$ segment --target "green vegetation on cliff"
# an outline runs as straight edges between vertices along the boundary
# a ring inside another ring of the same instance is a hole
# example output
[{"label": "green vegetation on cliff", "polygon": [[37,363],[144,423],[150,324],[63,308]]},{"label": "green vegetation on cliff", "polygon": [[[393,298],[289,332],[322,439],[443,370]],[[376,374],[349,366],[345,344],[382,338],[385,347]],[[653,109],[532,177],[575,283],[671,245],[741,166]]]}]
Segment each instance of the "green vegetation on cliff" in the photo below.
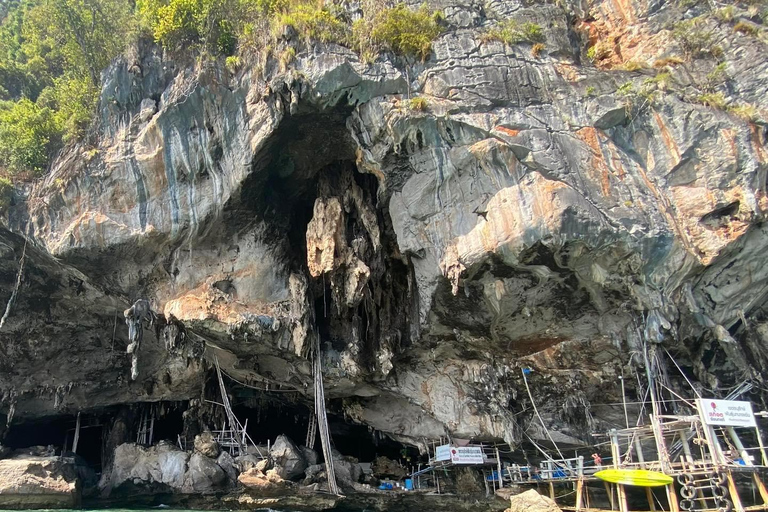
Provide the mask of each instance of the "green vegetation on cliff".
[{"label": "green vegetation on cliff", "polygon": [[80,137],[91,120],[100,87],[100,74],[112,58],[120,52],[134,27],[132,7],[122,0],[16,0],[4,5],[6,12],[0,27],[0,106],[0,173],[43,172],[49,159],[63,142]]},{"label": "green vegetation on cliff", "polygon": [[[306,0],[137,0],[135,4],[121,0],[8,0],[0,6],[0,175],[37,174],[45,170],[51,158],[63,143],[82,137],[93,117],[101,86],[100,72],[140,33],[150,36],[172,53],[192,53],[209,57],[227,56],[227,68],[233,71],[240,66],[242,51],[258,51],[269,55],[280,41],[294,33],[303,41],[335,42],[357,49],[367,62],[373,61],[380,52],[389,51],[406,57],[427,58],[433,41],[439,33],[439,13],[430,11],[426,6],[413,10],[402,4],[387,8],[379,1],[370,2],[359,21],[353,26],[346,11],[332,4]],[[284,69],[297,50],[290,46],[276,56]]]}]

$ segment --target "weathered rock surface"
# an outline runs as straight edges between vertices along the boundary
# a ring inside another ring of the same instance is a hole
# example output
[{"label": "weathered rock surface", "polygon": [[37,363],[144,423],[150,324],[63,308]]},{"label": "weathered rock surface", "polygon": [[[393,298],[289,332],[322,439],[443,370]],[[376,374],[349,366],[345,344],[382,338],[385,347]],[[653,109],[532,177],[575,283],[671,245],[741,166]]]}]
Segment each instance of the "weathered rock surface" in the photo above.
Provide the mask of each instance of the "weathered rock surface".
[{"label": "weathered rock surface", "polygon": [[504,512],[561,512],[561,510],[553,500],[548,497],[542,495],[534,489],[531,489],[511,497],[510,502],[510,507]]},{"label": "weathered rock surface", "polygon": [[280,435],[276,439],[270,450],[269,455],[273,462],[276,473],[283,479],[290,480],[302,475],[307,467],[307,462],[301,450],[295,445],[291,439],[284,435]]},{"label": "weathered rock surface", "polygon": [[284,479],[280,476],[279,472],[273,469],[263,472],[255,468],[253,468],[239,475],[238,480],[242,486],[249,490],[255,491],[261,495],[279,494],[284,492],[286,488],[290,485],[290,482]]},{"label": "weathered rock surface", "polygon": [[[590,431],[623,424],[623,413],[609,404],[622,400],[618,376],[634,374],[642,362],[629,356],[646,346],[669,368],[667,350],[698,385],[713,395],[746,380],[763,382],[768,364],[768,286],[766,209],[768,58],[764,42],[708,15],[703,21],[720,47],[727,78],[714,85],[708,79],[719,63],[710,55],[689,59],[670,28],[692,14],[675,2],[630,1],[529,5],[514,1],[494,2],[492,7],[440,0],[448,25],[425,62],[411,66],[385,55],[367,65],[350,50],[331,44],[301,45],[289,70],[247,59],[236,76],[213,63],[184,68],[153,47],[142,47],[134,59],[119,58],[105,73],[96,148],[71,145],[57,159],[49,176],[20,195],[0,230],[0,304],[10,298],[24,245],[23,233],[29,237],[23,283],[0,337],[0,412],[14,422],[123,404],[196,399],[215,357],[230,377],[259,386],[282,386],[311,402],[312,366],[306,356],[320,335],[327,396],[350,419],[417,447],[445,435],[521,442],[525,430],[534,438],[546,437],[532,416],[522,371],[556,442],[588,443]],[[147,298],[159,317],[137,353],[138,379],[132,382],[126,329],[114,319],[139,297]],[[171,451],[160,461],[114,466],[120,478],[183,488],[186,473],[163,465],[192,462]],[[527,43],[508,45],[482,37],[488,27],[509,18],[541,24],[545,39],[538,58]],[[719,90],[732,105],[752,105],[757,113],[752,121],[701,103],[701,94]],[[629,59],[650,63],[670,56],[682,57],[682,64],[627,72]],[[589,62],[585,48],[607,40],[612,51]],[[406,98],[416,95],[427,99],[427,110],[415,111]],[[131,448],[119,457],[143,459],[147,451]],[[682,389],[687,384],[671,370],[668,385]]]},{"label": "weathered rock surface", "polygon": [[372,464],[372,470],[375,477],[382,478],[391,478],[397,480],[406,476],[406,470],[398,463],[386,457],[378,456]]},{"label": "weathered rock surface", "polygon": [[81,487],[77,475],[73,459],[62,459],[55,457],[16,456],[16,457],[0,460],[0,507],[10,509],[59,508],[76,508],[80,503]]},{"label": "weathered rock surface", "polygon": [[117,447],[111,469],[101,481],[100,485],[108,494],[114,490],[128,494],[136,492],[146,493],[165,492],[196,493],[206,493],[225,490],[229,488],[233,480],[237,478],[230,460],[226,457],[222,459],[226,466],[220,466],[217,461],[198,452],[191,453],[183,451],[168,443],[163,443],[149,448],[129,443]]},{"label": "weathered rock surface", "polygon": [[184,492],[212,492],[220,489],[226,485],[227,481],[227,474],[215,461],[199,453],[193,453],[190,458],[185,476],[184,483],[181,489]]},{"label": "weathered rock surface", "polygon": [[220,449],[210,430],[196,436],[194,440],[194,450],[207,457],[216,458],[220,455]]}]

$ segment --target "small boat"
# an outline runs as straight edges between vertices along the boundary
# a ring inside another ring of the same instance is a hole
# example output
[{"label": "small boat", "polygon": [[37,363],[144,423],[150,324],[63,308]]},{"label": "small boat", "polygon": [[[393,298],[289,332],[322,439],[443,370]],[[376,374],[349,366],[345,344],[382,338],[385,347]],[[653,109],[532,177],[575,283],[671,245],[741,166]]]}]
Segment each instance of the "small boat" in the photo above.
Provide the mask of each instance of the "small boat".
[{"label": "small boat", "polygon": [[604,481],[617,484],[646,487],[666,486],[673,483],[673,478],[663,473],[654,471],[639,469],[605,469],[595,473],[594,476]]}]

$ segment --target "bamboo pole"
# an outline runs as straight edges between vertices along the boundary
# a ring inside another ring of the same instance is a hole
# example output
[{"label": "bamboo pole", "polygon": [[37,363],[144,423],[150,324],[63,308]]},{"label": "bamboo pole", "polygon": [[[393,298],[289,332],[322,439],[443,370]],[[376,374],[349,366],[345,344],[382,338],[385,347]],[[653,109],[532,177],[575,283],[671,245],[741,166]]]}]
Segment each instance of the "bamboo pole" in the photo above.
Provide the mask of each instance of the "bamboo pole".
[{"label": "bamboo pole", "polygon": [[757,472],[753,472],[753,478],[755,483],[761,496],[764,505],[768,505],[768,491],[765,485]]},{"label": "bamboo pole", "polygon": [[[617,430],[612,428],[609,434],[611,443],[612,459],[614,468],[619,469],[620,449]],[[618,503],[620,512],[628,512],[628,507],[626,495],[623,485],[617,484],[616,488],[617,490]]]},{"label": "bamboo pole", "polygon": [[82,413],[78,412],[77,417],[73,443],[72,450],[73,453],[76,453],[78,445],[80,435],[81,421],[81,414]]},{"label": "bamboo pole", "polygon": [[765,450],[761,436],[760,430],[756,425],[755,430],[756,436],[760,450],[762,461],[762,465],[768,466],[768,457],[766,454]]},{"label": "bamboo pole", "polygon": [[670,484],[665,487],[670,509],[670,512],[680,512],[679,504],[674,486],[674,484]]},{"label": "bamboo pole", "polygon": [[497,446],[495,449],[495,453],[497,461],[497,467],[499,483],[499,487],[500,489],[504,487],[503,482],[502,465],[499,450]]},{"label": "bamboo pole", "polygon": [[728,434],[731,438],[740,455],[746,466],[752,466],[754,465],[750,459],[750,457],[743,444],[737,434],[735,430],[732,426],[727,426],[726,430]]},{"label": "bamboo pole", "polygon": [[148,445],[152,447],[154,433],[155,411],[154,409],[151,409],[151,417],[149,431],[149,438]]},{"label": "bamboo pole", "polygon": [[[642,448],[642,444],[638,436],[634,436],[634,442],[635,450],[641,469],[646,469],[646,465]],[[646,486],[645,490],[650,509],[652,512],[656,512],[656,509],[651,488],[647,487]]]},{"label": "bamboo pole", "polygon": [[607,482],[604,482],[605,489],[611,506],[611,511],[615,510],[615,503],[613,490],[613,486]]},{"label": "bamboo pole", "polygon": [[577,481],[576,486],[576,510],[577,512],[581,511],[582,507],[583,495],[584,479],[580,476]]},{"label": "bamboo pole", "polygon": [[329,492],[336,495],[340,494],[336,479],[332,450],[330,440],[325,403],[320,347],[318,334],[315,350],[315,376],[314,380],[315,386],[315,410],[317,417],[318,429],[320,434],[322,449],[326,465],[326,473]]},{"label": "bamboo pole", "polygon": [[741,502],[732,472],[730,470],[726,470],[727,480],[728,484],[728,488],[732,504],[733,502],[733,507],[736,512],[744,512],[744,508]]}]

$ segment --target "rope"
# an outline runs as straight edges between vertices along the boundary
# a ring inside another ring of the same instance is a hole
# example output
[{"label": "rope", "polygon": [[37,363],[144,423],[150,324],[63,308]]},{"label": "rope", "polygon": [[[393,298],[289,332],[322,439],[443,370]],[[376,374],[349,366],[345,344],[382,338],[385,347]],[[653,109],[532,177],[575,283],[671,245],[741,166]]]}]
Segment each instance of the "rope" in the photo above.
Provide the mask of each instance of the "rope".
[{"label": "rope", "polygon": [[21,284],[25,260],[28,239],[26,236],[25,239],[21,257],[19,261],[19,269],[17,275],[15,286],[6,306],[5,311],[0,321],[0,328],[1,330],[9,316],[13,303],[14,303]]},{"label": "rope", "polygon": [[665,347],[664,350],[667,355],[694,392],[698,398],[702,398],[701,395],[688,378],[682,370],[676,361]]},{"label": "rope", "polygon": [[315,391],[315,408],[317,417],[318,429],[320,435],[322,448],[326,466],[326,470],[329,492],[336,495],[341,495],[336,480],[333,456],[330,441],[330,436],[325,405],[324,388],[321,361],[321,354],[318,333],[315,349],[314,379]]},{"label": "rope", "polygon": [[546,434],[549,439],[553,444],[559,455],[561,459],[566,459],[562,453],[552,437],[549,432],[539,412],[529,387],[526,375],[524,369],[520,369],[523,376],[526,389],[530,400],[536,414]]}]

